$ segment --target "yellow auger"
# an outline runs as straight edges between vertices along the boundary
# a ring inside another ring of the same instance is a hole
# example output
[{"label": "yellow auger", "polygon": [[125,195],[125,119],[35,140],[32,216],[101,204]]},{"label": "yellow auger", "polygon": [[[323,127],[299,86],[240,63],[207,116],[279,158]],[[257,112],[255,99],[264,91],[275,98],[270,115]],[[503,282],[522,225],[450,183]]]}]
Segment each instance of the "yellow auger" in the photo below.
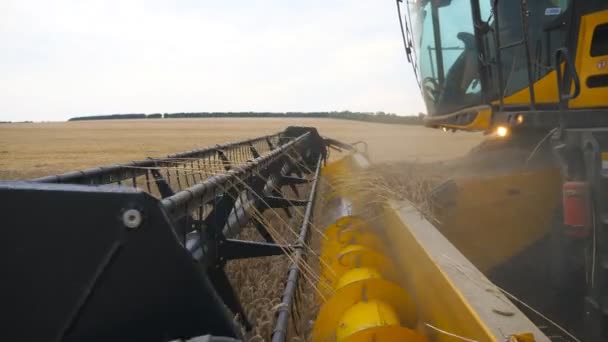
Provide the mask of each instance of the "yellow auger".
[{"label": "yellow auger", "polygon": [[[416,320],[416,314],[413,302],[405,290],[395,281],[397,273],[395,265],[385,253],[387,249],[376,230],[364,218],[348,213],[361,210],[365,203],[357,202],[360,197],[349,191],[352,187],[340,181],[352,167],[368,165],[363,155],[355,154],[348,159],[331,164],[324,169],[324,175],[329,182],[330,191],[326,198],[330,203],[340,203],[338,206],[345,215],[338,218],[325,230],[321,248],[321,279],[318,287],[326,300],[319,313],[313,331],[313,341],[369,341],[374,339],[382,341],[423,341],[424,337],[413,330]],[[354,201],[346,201],[347,196],[351,197]]]},{"label": "yellow auger", "polygon": [[330,340],[345,341],[369,341],[374,335],[378,340],[411,341],[421,341],[425,339],[412,330],[416,321],[416,314],[413,302],[404,289],[395,282],[397,272],[395,266],[385,254],[386,248],[367,223],[357,216],[344,216],[331,225],[325,233],[326,238],[321,247],[321,259],[326,262],[322,264],[321,278],[325,283],[318,287],[327,295],[327,301],[321,308],[314,328],[313,339],[320,341]]}]

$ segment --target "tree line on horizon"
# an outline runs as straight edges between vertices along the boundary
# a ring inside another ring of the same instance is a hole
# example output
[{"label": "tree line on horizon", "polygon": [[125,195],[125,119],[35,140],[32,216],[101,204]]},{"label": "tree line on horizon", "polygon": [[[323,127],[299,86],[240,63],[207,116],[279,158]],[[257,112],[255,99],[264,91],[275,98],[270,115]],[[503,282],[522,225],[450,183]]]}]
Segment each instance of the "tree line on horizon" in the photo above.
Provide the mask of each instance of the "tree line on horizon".
[{"label": "tree line on horizon", "polygon": [[101,115],[83,116],[70,118],[68,121],[106,120],[129,119],[164,119],[187,118],[329,118],[395,124],[408,124],[413,125],[422,124],[422,114],[415,116],[401,116],[391,113],[378,112],[374,113],[368,112],[333,111],[331,112],[192,112],[141,114],[121,114]]}]

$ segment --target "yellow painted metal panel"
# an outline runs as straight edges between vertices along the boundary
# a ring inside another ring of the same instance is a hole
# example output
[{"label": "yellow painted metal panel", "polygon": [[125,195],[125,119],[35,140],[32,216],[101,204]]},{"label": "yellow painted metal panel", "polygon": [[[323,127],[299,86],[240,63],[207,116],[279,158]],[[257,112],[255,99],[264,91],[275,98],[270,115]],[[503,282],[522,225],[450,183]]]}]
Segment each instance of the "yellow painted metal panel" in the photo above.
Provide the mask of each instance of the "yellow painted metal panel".
[{"label": "yellow painted metal panel", "polygon": [[[557,72],[552,71],[534,83],[535,99],[537,103],[558,103],[559,99],[557,87]],[[503,97],[503,103],[509,105],[529,105],[531,100],[529,90],[527,87],[509,96]],[[496,105],[500,102],[497,100],[492,103]]]},{"label": "yellow painted metal panel", "polygon": [[[454,334],[474,341],[503,341],[512,335],[532,334],[535,341],[550,341],[547,337],[535,326],[478,270],[426,220],[420,214],[416,209],[400,202],[393,202],[386,206],[383,217],[388,239],[399,247],[392,249],[394,262],[404,276],[403,283],[415,302],[419,319],[419,325],[425,325],[429,340],[438,341],[455,341]],[[504,316],[496,312],[508,312],[510,316]]]},{"label": "yellow painted metal panel", "polygon": [[[454,113],[438,116],[432,116],[425,118],[425,124],[428,126],[436,126],[471,131],[486,131],[491,128],[492,116],[492,109],[488,106],[475,106],[477,107],[466,108]],[[475,118],[469,124],[459,125],[451,123],[451,119],[460,115],[468,115],[472,112],[476,113]]]},{"label": "yellow painted metal panel", "polygon": [[558,169],[542,169],[523,172],[513,172],[495,176],[455,180],[455,188],[451,194],[437,194],[437,197],[447,200],[449,204],[437,211],[438,228],[476,267],[485,272],[506,261],[547,234],[550,230],[555,210],[561,197],[561,177]]},{"label": "yellow painted metal panel", "polygon": [[[390,240],[397,242],[399,247],[393,251],[396,263],[404,276],[404,282],[411,293],[421,316],[422,321],[427,322],[433,326],[456,335],[481,342],[486,341],[495,341],[495,337],[487,328],[437,264],[428,254],[424,246],[419,243],[392,208],[387,207],[383,216],[387,235]],[[453,337],[445,334],[434,334],[434,341],[453,341]]]},{"label": "yellow painted metal panel", "polygon": [[598,75],[604,75],[608,74],[608,56],[602,56],[592,57],[590,53],[593,34],[595,27],[602,24],[608,23],[608,10],[606,10],[587,15],[581,17],[581,22],[578,36],[579,40],[577,48],[576,59],[576,68],[578,72],[581,84],[581,92],[579,96],[569,102],[569,108],[581,108],[608,107],[608,88],[604,87],[590,88],[586,86],[586,81],[589,76]]}]

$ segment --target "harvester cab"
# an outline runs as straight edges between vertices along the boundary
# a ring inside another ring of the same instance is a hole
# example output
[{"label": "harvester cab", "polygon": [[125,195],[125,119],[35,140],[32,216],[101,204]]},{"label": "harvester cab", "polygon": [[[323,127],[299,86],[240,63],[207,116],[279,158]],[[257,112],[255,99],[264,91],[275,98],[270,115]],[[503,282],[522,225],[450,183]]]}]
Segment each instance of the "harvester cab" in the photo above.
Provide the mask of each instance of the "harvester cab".
[{"label": "harvester cab", "polygon": [[412,62],[428,111],[427,126],[463,130],[494,131],[499,125],[516,128],[550,129],[558,125],[561,117],[564,124],[578,127],[605,124],[600,108],[606,108],[606,102],[600,97],[607,87],[606,46],[606,4],[602,1],[544,0],[505,1],[456,0],[428,1],[408,1],[405,15],[399,17],[404,25],[404,39],[408,56]]},{"label": "harvester cab", "polygon": [[585,341],[599,341],[608,339],[607,268],[600,260],[608,260],[605,194],[608,141],[608,2],[596,0],[431,0],[407,1],[396,0],[407,57],[412,65],[427,108],[425,125],[447,131],[476,131],[492,135],[467,157],[468,172],[439,186],[432,194],[439,229],[457,248],[495,283],[535,308],[536,313],[528,312],[536,321],[541,313]]}]

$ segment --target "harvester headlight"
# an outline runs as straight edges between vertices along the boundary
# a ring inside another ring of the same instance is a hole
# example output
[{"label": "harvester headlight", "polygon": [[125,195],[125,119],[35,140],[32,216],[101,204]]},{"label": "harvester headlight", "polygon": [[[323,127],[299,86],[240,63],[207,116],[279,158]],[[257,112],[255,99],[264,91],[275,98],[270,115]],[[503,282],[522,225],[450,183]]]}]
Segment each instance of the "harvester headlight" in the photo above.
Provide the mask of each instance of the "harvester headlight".
[{"label": "harvester headlight", "polygon": [[509,135],[509,128],[505,126],[498,126],[496,129],[496,135],[498,135],[500,137],[505,137]]},{"label": "harvester headlight", "polygon": [[443,132],[447,132],[447,128],[446,127],[442,127]]}]

